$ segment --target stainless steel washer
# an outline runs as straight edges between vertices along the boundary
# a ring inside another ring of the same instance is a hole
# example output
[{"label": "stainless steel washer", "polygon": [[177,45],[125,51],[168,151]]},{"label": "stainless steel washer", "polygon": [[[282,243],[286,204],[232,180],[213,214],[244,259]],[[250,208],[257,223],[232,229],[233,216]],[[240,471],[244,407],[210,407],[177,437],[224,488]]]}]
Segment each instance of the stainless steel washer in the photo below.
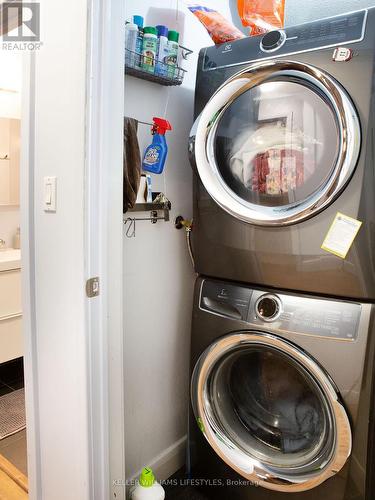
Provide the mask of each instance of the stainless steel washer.
[{"label": "stainless steel washer", "polygon": [[[250,37],[225,45],[210,47],[201,51],[198,66],[195,99],[195,120],[189,143],[190,159],[196,173],[194,180],[194,244],[197,272],[203,275],[284,289],[364,300],[375,300],[375,198],[373,194],[375,182],[374,157],[374,99],[375,9],[371,8],[270,33],[264,36]],[[323,241],[338,211],[361,222],[362,226],[344,260],[322,248]]]},{"label": "stainless steel washer", "polygon": [[189,435],[190,473],[198,483],[208,481],[211,487],[206,489],[209,498],[254,499],[279,500],[292,492],[295,500],[328,498],[332,500],[372,498],[366,495],[366,466],[372,459],[372,448],[366,446],[372,431],[372,381],[375,333],[373,323],[374,306],[370,304],[313,297],[248,287],[223,281],[199,278],[196,285],[193,317],[191,399],[192,403]]}]

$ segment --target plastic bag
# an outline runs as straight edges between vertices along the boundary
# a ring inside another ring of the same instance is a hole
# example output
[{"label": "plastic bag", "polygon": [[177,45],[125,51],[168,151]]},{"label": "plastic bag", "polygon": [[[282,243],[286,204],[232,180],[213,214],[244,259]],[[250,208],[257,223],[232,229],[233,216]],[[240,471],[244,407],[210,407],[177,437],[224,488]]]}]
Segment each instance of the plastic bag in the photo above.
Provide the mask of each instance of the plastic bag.
[{"label": "plastic bag", "polygon": [[285,6],[285,0],[237,0],[239,15],[242,21],[243,26],[248,26],[250,29],[250,35],[254,36],[265,33],[272,30],[281,28],[284,26]]},{"label": "plastic bag", "polygon": [[215,44],[219,44],[228,42],[245,37],[245,35],[222,15],[218,12],[214,10],[204,6],[188,2],[185,2],[188,8],[200,21],[204,25]]}]

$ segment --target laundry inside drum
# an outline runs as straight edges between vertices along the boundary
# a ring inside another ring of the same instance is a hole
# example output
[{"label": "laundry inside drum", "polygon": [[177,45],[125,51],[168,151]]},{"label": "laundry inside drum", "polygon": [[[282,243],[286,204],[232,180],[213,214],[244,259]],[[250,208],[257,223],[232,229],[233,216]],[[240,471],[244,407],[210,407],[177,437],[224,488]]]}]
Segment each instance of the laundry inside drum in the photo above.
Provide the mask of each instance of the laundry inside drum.
[{"label": "laundry inside drum", "polygon": [[215,161],[221,177],[226,186],[243,201],[264,206],[283,206],[303,201],[323,187],[332,174],[337,162],[339,147],[339,134],[336,116],[330,104],[320,91],[307,84],[284,80],[263,83],[241,94],[224,112],[217,126],[214,145]]},{"label": "laundry inside drum", "polygon": [[296,469],[307,472],[324,463],[329,459],[334,445],[333,422],[331,409],[319,385],[311,374],[296,360],[279,350],[264,346],[256,346],[238,350],[220,360],[211,374],[209,384],[212,409],[219,426],[230,440],[240,449],[251,456],[273,467]]}]

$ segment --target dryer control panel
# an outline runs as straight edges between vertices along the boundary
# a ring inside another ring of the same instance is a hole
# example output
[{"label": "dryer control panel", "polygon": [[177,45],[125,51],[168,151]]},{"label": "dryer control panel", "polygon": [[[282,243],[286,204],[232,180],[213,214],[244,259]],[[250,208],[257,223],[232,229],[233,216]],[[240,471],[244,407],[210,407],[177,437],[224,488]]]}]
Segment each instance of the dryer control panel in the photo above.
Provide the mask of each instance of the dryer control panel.
[{"label": "dryer control panel", "polygon": [[292,294],[286,294],[234,285],[214,280],[203,280],[200,297],[200,309],[208,313],[215,314],[230,319],[241,321],[256,327],[301,334],[322,337],[334,338],[351,341],[357,338],[362,305],[354,302],[324,299],[320,299]]},{"label": "dryer control panel", "polygon": [[331,47],[335,47],[362,41],[365,35],[367,15],[367,10],[363,10],[286,28],[282,30],[276,30],[261,36],[250,37],[204,49],[203,62],[203,71],[208,71],[230,66],[234,66],[264,59],[288,55]]}]

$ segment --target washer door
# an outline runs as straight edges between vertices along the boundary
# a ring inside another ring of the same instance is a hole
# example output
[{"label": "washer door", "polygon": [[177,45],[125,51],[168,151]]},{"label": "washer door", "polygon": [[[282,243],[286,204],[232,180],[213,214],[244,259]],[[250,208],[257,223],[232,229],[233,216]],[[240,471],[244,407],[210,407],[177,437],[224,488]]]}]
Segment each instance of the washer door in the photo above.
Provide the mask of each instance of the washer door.
[{"label": "washer door", "polygon": [[252,65],[229,79],[212,97],[193,126],[190,139],[190,150],[202,181],[209,194],[221,207],[235,217],[249,223],[261,225],[282,225],[295,223],[308,218],[334,200],[347,183],[356,166],[360,148],[360,126],[356,111],[346,91],[328,74],[310,65],[289,61],[269,61]]},{"label": "washer door", "polygon": [[342,468],[351,452],[351,432],[348,418],[331,380],[317,363],[296,346],[273,335],[256,332],[236,332],[220,339],[209,347],[201,356],[194,370],[191,386],[192,405],[198,425],[214,451],[233,469],[245,478],[266,488],[279,491],[292,492],[304,491],[315,487],[338,472]]}]

